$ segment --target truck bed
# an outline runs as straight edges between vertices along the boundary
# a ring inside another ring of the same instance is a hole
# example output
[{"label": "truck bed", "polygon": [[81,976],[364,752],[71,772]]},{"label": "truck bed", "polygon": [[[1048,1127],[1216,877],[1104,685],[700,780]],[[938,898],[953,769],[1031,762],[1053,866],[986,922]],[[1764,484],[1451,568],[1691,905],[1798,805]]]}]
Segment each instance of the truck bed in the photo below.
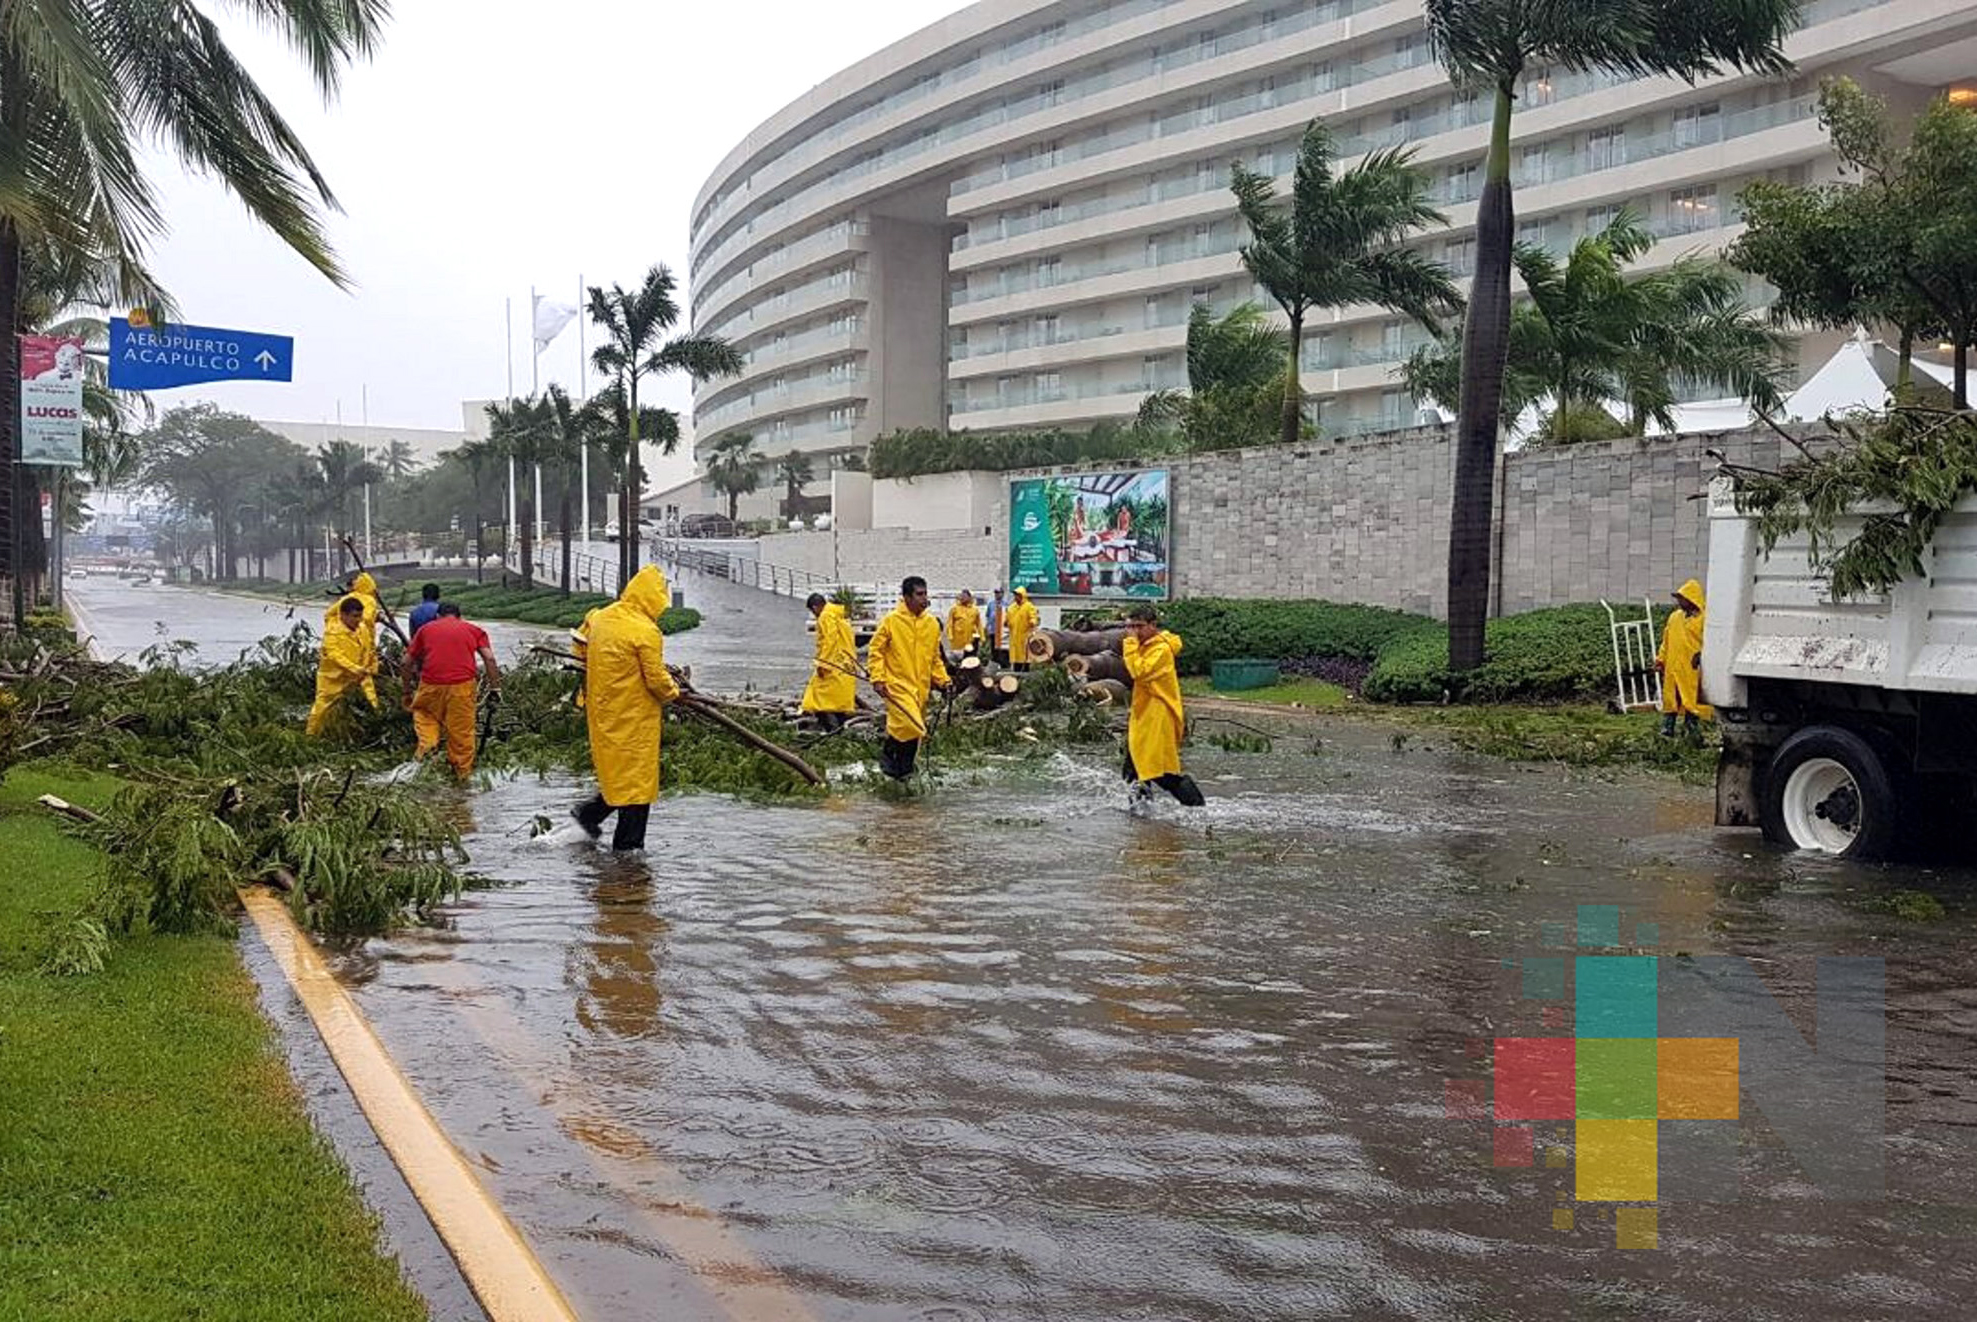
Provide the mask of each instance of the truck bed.
[{"label": "truck bed", "polygon": [[[1806,535],[1782,539],[1767,558],[1760,551],[1754,521],[1737,513],[1730,481],[1719,477],[1710,490],[1709,556],[1706,580],[1708,610],[1703,667],[1704,695],[1714,705],[1735,709],[1747,705],[1747,680],[1766,679],[1855,685],[1921,692],[1977,694],[1977,500],[1965,500],[1946,520],[1925,557],[1926,576],[1905,581],[1890,593],[1836,602],[1810,565]],[[1858,517],[1841,521],[1835,534],[1843,539],[1861,525]]]}]

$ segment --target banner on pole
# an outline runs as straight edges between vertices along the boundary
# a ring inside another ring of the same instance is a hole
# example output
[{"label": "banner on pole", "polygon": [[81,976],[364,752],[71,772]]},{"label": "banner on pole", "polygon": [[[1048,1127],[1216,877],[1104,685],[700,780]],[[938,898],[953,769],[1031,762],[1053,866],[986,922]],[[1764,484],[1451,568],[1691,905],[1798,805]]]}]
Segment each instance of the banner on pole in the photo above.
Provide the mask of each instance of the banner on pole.
[{"label": "banner on pole", "polygon": [[534,351],[538,358],[578,315],[579,310],[575,305],[559,302],[535,294],[532,300],[532,312]]},{"label": "banner on pole", "polygon": [[83,463],[83,423],[84,341],[78,337],[32,336],[20,336],[22,381],[21,386],[22,425],[20,462],[28,464],[79,468]]}]

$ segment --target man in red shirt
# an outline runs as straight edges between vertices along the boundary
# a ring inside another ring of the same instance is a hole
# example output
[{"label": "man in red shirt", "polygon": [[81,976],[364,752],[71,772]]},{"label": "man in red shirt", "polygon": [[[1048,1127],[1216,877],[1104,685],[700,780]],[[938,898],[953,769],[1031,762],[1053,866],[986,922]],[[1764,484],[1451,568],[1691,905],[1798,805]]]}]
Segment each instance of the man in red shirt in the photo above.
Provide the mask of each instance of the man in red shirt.
[{"label": "man in red shirt", "polygon": [[485,669],[490,691],[489,702],[498,700],[499,670],[489,637],[483,629],[464,620],[457,604],[442,601],[436,618],[415,633],[406,656],[407,681],[415,690],[411,714],[418,740],[416,756],[422,761],[438,747],[444,735],[447,757],[458,779],[471,777],[476,757],[476,664]]}]

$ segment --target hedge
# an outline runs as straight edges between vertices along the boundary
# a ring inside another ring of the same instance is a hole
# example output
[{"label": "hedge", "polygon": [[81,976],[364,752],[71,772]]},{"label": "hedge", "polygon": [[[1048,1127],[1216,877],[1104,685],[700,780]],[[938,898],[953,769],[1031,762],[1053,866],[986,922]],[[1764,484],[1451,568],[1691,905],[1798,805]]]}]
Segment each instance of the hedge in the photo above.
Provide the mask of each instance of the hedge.
[{"label": "hedge", "polygon": [[1343,658],[1372,663],[1402,639],[1440,628],[1428,617],[1378,607],[1305,600],[1270,600],[1196,598],[1172,602],[1163,611],[1163,622],[1185,640],[1179,668],[1186,674],[1206,674],[1215,660],[1250,657],[1269,660]]},{"label": "hedge", "polygon": [[[1482,667],[1458,679],[1447,668],[1447,628],[1438,624],[1404,637],[1382,652],[1366,682],[1363,695],[1380,703],[1439,702],[1444,698],[1475,703],[1534,701],[1603,700],[1613,694],[1614,662],[1609,619],[1603,607],[1592,603],[1545,609],[1491,621],[1486,630],[1486,661]],[[1667,613],[1657,610],[1657,637]]]}]

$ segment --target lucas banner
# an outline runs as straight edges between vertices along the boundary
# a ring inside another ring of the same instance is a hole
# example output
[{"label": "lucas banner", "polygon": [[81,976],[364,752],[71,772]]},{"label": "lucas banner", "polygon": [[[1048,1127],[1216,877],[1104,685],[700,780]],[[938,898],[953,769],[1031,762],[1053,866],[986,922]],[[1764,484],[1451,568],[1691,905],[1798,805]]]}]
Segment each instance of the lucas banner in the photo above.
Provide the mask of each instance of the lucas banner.
[{"label": "lucas banner", "polygon": [[1011,587],[1023,587],[1034,595],[1057,597],[1166,599],[1169,594],[1170,515],[1169,473],[1163,469],[1129,472],[1080,474],[1012,481],[1009,558]]},{"label": "lucas banner", "polygon": [[84,340],[75,337],[21,336],[21,463],[33,465],[79,467],[83,464],[83,424]]}]

